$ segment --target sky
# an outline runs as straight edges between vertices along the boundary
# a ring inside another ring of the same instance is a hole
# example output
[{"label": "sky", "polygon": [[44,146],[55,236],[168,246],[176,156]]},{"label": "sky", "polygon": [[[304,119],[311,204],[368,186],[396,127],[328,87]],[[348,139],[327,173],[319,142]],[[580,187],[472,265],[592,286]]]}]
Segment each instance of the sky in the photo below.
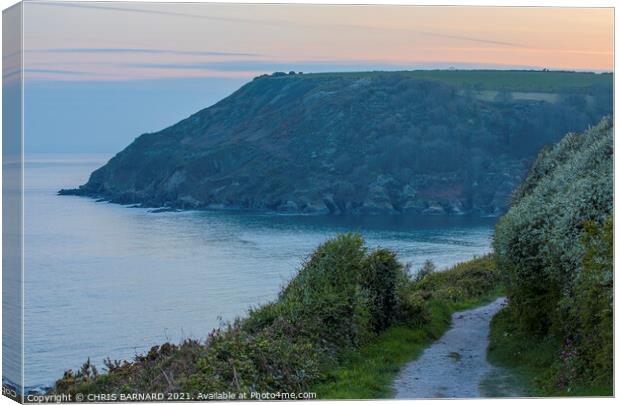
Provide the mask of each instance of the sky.
[{"label": "sky", "polygon": [[541,68],[596,71],[611,71],[613,67],[613,9],[605,8],[385,6],[185,4],[129,3],[55,3],[31,2],[24,5],[25,143],[28,152],[118,152],[141,133],[156,131],[220,100],[257,75],[290,70],[307,72],[449,68]]}]

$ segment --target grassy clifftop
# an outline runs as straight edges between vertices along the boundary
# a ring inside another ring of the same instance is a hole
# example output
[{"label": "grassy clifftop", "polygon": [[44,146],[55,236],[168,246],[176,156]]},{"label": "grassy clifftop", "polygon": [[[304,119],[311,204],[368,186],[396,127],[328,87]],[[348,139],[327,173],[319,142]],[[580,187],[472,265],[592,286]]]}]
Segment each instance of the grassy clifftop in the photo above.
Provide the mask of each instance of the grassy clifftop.
[{"label": "grassy clifftop", "polygon": [[319,73],[305,74],[304,77],[319,78],[328,76],[337,77],[356,77],[360,78],[381,75],[391,74],[420,79],[438,81],[452,85],[476,88],[482,90],[498,90],[520,92],[542,92],[546,93],[581,92],[592,86],[610,86],[613,81],[613,74],[609,73],[598,74],[589,72],[516,70],[412,70],[414,71],[391,72],[354,72],[332,73]]}]

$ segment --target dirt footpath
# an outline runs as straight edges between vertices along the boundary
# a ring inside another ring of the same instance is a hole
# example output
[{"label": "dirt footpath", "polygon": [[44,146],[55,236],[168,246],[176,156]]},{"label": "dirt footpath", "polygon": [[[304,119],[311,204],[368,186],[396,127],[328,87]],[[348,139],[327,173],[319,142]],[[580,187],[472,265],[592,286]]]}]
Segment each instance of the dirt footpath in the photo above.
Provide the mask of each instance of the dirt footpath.
[{"label": "dirt footpath", "polygon": [[490,320],[505,305],[505,298],[502,297],[487,305],[470,310],[454,313],[452,319],[452,327],[437,341],[424,351],[420,358],[406,365],[399,374],[394,384],[395,398],[400,399],[429,398],[458,398],[522,396],[526,395],[515,385],[515,380],[508,371],[491,365],[486,359],[486,352],[489,341]]}]

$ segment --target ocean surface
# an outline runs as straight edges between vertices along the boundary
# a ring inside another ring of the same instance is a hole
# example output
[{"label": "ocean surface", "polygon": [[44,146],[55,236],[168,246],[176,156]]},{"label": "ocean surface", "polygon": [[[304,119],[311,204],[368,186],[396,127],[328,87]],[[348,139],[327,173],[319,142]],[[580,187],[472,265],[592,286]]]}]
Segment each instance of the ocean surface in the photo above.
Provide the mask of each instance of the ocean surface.
[{"label": "ocean surface", "polygon": [[489,251],[495,219],[460,217],[358,217],[302,216],[210,211],[151,213],[146,209],[125,207],[82,197],[55,195],[60,188],[72,188],[86,182],[90,173],[108,160],[111,155],[27,155],[25,170],[25,386],[50,386],[67,369],[78,369],[88,357],[101,369],[103,358],[127,359],[165,341],[178,342],[185,338],[204,339],[215,326],[245,314],[248,308],[273,300],[282,285],[291,279],[303,260],[317,245],[340,232],[360,231],[371,247],[380,246],[394,249],[402,260],[416,269],[427,259],[433,260],[440,269]]}]

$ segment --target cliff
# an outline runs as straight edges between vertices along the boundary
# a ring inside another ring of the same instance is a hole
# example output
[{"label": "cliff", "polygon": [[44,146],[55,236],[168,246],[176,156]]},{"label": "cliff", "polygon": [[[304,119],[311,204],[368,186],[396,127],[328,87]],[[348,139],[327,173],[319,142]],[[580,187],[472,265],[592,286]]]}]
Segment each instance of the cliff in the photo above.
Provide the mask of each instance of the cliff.
[{"label": "cliff", "polygon": [[65,195],[82,195],[106,199],[115,203],[186,209],[222,208],[322,214],[461,214],[498,215],[504,211],[510,194],[523,178],[533,158],[544,145],[555,142],[566,132],[582,130],[611,111],[612,76],[586,73],[506,71],[416,71],[327,74],[276,74],[258,77],[221,101],[161,131],[142,135],[93,174],[87,183],[77,189],[59,191]]}]

